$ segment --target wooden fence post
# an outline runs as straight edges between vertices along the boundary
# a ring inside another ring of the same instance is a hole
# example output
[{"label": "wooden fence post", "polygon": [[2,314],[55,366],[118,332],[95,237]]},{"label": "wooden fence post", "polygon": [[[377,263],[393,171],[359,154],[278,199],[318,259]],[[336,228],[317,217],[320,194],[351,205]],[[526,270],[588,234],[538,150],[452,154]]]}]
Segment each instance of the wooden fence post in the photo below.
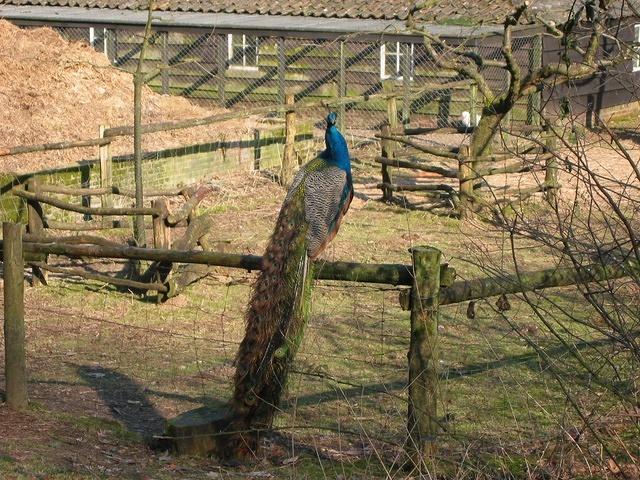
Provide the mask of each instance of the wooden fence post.
[{"label": "wooden fence post", "polygon": [[552,129],[548,125],[545,128],[545,145],[543,152],[548,155],[545,161],[545,184],[546,188],[545,196],[547,201],[553,205],[555,205],[557,198],[558,178],[557,180],[558,170],[558,166],[557,159],[555,155],[556,149],[556,138]]},{"label": "wooden fence post", "polygon": [[[541,91],[535,91],[528,96],[527,107],[527,112],[526,123],[529,125],[540,125],[540,119],[541,97]],[[540,33],[532,38],[532,47],[529,54],[529,63],[530,71],[533,72],[538,71],[542,66],[542,53],[543,55],[542,37]]]},{"label": "wooden fence post", "polygon": [[25,355],[24,304],[24,269],[22,245],[23,226],[20,224],[5,222],[3,226],[3,267],[4,289],[4,322],[5,356],[6,402],[11,409],[22,409],[28,407],[26,362]]},{"label": "wooden fence post", "polygon": [[470,86],[469,97],[469,103],[470,123],[472,127],[475,127],[478,123],[477,107],[478,101],[478,89],[476,83],[472,83]]},{"label": "wooden fence post", "polygon": [[[343,100],[346,95],[346,66],[345,43],[342,39],[339,44],[339,55],[338,96],[339,100]],[[344,133],[345,127],[346,105],[341,101],[339,105],[338,128]]]},{"label": "wooden fence post", "polygon": [[471,161],[470,150],[469,146],[460,146],[460,154],[458,178],[459,178],[459,210],[460,218],[468,218],[472,211],[473,193],[473,180],[474,176],[473,167]]},{"label": "wooden fence post", "polygon": [[383,89],[387,98],[387,120],[391,129],[395,134],[399,126],[397,99],[394,92],[394,88],[393,81],[387,81],[383,83]]},{"label": "wooden fence post", "polygon": [[217,77],[218,101],[220,106],[226,106],[225,85],[228,53],[227,34],[218,34],[215,39],[216,49],[216,59],[217,67],[216,69]]},{"label": "wooden fence post", "polygon": [[401,68],[403,91],[402,122],[402,124],[406,126],[410,123],[411,111],[411,81],[412,73],[411,62],[412,54],[411,56],[412,45],[408,43],[402,43],[400,47],[402,49]]},{"label": "wooden fence post", "polygon": [[161,38],[161,88],[162,94],[169,94],[170,81],[169,70],[169,65],[170,61],[168,47],[169,49],[169,39],[168,41],[169,34],[168,30],[160,32]]},{"label": "wooden fence post", "polygon": [[286,52],[285,37],[277,37],[277,61],[278,89],[278,103],[281,104],[285,102],[286,86]]},{"label": "wooden fence post", "polygon": [[253,170],[260,171],[261,149],[261,138],[260,129],[256,128],[253,133],[254,145],[253,158],[254,156],[253,166]]},{"label": "wooden fence post", "polygon": [[[27,200],[27,232],[32,235],[37,236],[44,234],[44,216],[41,203],[36,200]],[[48,272],[36,266],[32,265],[32,283],[34,287],[39,283],[46,284],[47,282]],[[35,194],[39,194],[38,181],[36,177],[30,177],[25,184],[25,190]]]},{"label": "wooden fence post", "polygon": [[[384,184],[382,189],[383,193],[383,201],[392,201],[393,192],[392,189],[387,186],[392,184],[392,178],[389,170],[389,166],[383,163],[381,166],[382,182]],[[381,143],[382,150],[381,153],[382,157],[391,159],[395,158],[395,151],[394,153],[395,146],[393,141],[382,138]],[[381,134],[384,136],[390,136],[390,127],[386,125],[382,127]]]},{"label": "wooden fence post", "polygon": [[[280,178],[280,184],[285,187],[289,185],[293,177],[293,172],[295,163],[295,119],[296,115],[294,110],[287,110],[285,117],[285,141]],[[291,106],[294,104],[294,95],[288,94],[286,97],[285,104]]]},{"label": "wooden fence post", "polygon": [[[112,158],[110,148],[110,144],[106,144],[99,147],[100,175],[100,188],[111,188],[113,183],[112,172]],[[101,197],[101,203],[102,207],[109,207],[113,206],[113,198],[111,194],[106,194]],[[107,125],[100,125],[99,130],[99,138],[105,138],[104,132],[110,127]]]},{"label": "wooden fence post", "polygon": [[423,462],[435,453],[438,430],[437,412],[438,382],[438,327],[441,260],[442,252],[432,247],[415,247],[410,250],[412,257],[414,278],[411,293],[411,331],[409,355],[408,404],[408,439],[405,447],[408,454],[422,471]]},{"label": "wooden fence post", "polygon": [[154,248],[159,249],[171,249],[171,230],[167,227],[166,221],[168,214],[168,208],[166,199],[161,198],[152,201],[151,207],[157,209],[162,213],[153,216],[153,232]]}]

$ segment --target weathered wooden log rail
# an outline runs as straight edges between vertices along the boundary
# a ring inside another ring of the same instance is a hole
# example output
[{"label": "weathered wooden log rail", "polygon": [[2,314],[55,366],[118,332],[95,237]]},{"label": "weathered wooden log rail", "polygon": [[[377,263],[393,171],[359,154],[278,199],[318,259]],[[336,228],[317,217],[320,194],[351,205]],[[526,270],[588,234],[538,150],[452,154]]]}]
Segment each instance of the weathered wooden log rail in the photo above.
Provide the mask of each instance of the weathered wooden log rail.
[{"label": "weathered wooden log rail", "polygon": [[[619,278],[640,274],[640,265],[629,259],[616,263],[604,263],[575,268],[561,267],[533,272],[455,282],[455,270],[441,263],[441,251],[430,247],[412,248],[412,264],[367,264],[344,262],[316,262],[316,279],[326,280],[411,286],[410,290],[402,290],[400,297],[400,304],[411,311],[409,362],[409,393],[407,454],[418,464],[435,451],[440,428],[437,418],[438,408],[438,359],[439,355],[438,328],[439,307],[476,299],[577,284],[585,285],[594,282],[606,282]],[[51,255],[61,255],[74,258],[110,258],[203,264],[251,271],[262,269],[262,257],[228,253],[183,251],[111,245],[79,245],[47,241],[31,241],[34,237],[20,238],[20,230],[5,225],[5,238],[0,243],[5,285],[5,325],[15,321],[18,329],[16,335],[11,334],[12,361],[7,363],[7,395],[18,399],[15,408],[23,408],[27,395],[22,393],[21,373],[24,362],[24,338],[20,336],[23,276],[15,273],[23,271],[23,258],[35,258]],[[205,415],[199,410],[198,415],[184,415],[170,422],[168,431],[174,446],[180,453],[219,454],[229,455],[223,440],[234,432],[226,431],[219,412],[210,412]],[[139,287],[163,290],[167,285],[147,284]],[[56,272],[56,268],[41,263],[41,267]],[[103,281],[99,273],[94,280]]]},{"label": "weathered wooden log rail", "polygon": [[[412,137],[431,133],[448,134],[473,132],[473,127],[452,128],[448,127],[439,128],[421,127],[414,128],[399,124],[397,106],[394,98],[390,97],[388,101],[388,124],[383,126],[380,133],[375,136],[381,140],[381,155],[373,160],[380,164],[382,180],[377,186],[382,190],[383,200],[392,201],[394,192],[423,192],[436,193],[448,199],[449,203],[460,217],[467,217],[480,208],[487,207],[491,209],[510,203],[517,199],[523,200],[538,192],[546,192],[548,200],[553,201],[558,187],[555,143],[549,126],[525,125],[518,128],[517,133],[521,135],[539,133],[543,139],[517,155],[512,152],[497,152],[481,156],[472,156],[470,146],[433,146],[417,141]],[[537,171],[545,171],[545,181],[540,185],[524,190],[518,188],[502,190],[500,198],[483,198],[477,191],[483,184],[485,178],[493,175],[522,174]],[[407,185],[394,182],[390,171],[391,167],[430,173],[448,179],[458,179],[458,189],[445,183],[420,185],[413,184]],[[448,166],[443,166],[432,163],[434,156]],[[508,165],[496,166],[490,164],[496,162],[506,162],[511,161]],[[473,115],[475,116],[473,103],[470,107]],[[403,149],[402,156],[399,149]],[[407,148],[411,153],[407,154]]]},{"label": "weathered wooden log rail", "polygon": [[[101,196],[106,193],[128,197],[134,193],[115,186],[100,188],[69,188],[64,186],[40,184],[36,178],[30,178],[24,186],[20,185],[13,188],[11,193],[27,201],[27,240],[36,241],[53,241],[63,244],[79,244],[84,243],[113,247],[119,245],[105,239],[88,235],[78,235],[71,237],[57,237],[47,234],[48,230],[63,230],[80,232],[92,230],[102,230],[116,228],[131,228],[133,221],[127,220],[64,222],[50,221],[44,213],[43,205],[49,205],[65,211],[83,214],[87,217],[98,216],[104,217],[145,215],[152,217],[153,237],[153,245],[157,248],[171,248],[172,228],[189,224],[199,203],[215,189],[212,185],[190,186],[177,189],[150,190],[145,197],[170,196],[182,196],[187,200],[178,211],[171,213],[164,197],[152,201],[151,207],[113,207],[111,197],[106,204],[110,206],[93,207],[77,203],[68,202],[42,192],[79,196],[85,201],[93,196]],[[98,280],[118,286],[139,290],[154,290],[160,294],[169,292],[169,287],[157,282],[153,282],[151,278],[141,278],[134,280],[125,280],[78,270],[47,266],[45,257],[29,263],[33,271],[34,284],[47,282],[48,272],[58,273]]]}]

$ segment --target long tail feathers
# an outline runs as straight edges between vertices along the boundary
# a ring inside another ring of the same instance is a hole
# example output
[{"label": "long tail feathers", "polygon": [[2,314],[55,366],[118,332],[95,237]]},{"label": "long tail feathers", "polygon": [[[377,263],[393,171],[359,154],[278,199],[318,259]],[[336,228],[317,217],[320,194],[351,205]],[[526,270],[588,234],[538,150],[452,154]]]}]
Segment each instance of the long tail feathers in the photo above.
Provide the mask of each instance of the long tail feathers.
[{"label": "long tail feathers", "polygon": [[284,205],[264,256],[263,269],[255,283],[246,316],[246,332],[236,358],[235,390],[231,405],[233,416],[240,422],[235,427],[246,428],[250,426],[270,426],[286,379],[288,367],[301,339],[306,317],[305,307],[313,278],[307,253],[306,232],[303,207],[296,201]]}]

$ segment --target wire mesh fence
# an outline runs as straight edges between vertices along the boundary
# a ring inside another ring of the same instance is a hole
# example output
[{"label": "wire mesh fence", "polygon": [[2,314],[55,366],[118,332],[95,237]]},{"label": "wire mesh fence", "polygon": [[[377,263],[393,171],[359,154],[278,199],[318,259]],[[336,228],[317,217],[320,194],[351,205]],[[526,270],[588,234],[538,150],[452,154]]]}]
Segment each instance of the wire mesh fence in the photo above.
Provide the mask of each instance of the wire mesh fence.
[{"label": "wire mesh fence", "polygon": [[[401,106],[399,115],[405,123],[451,126],[459,122],[462,112],[481,109],[482,101],[458,73],[445,68],[428,53],[420,39],[383,35],[361,37],[355,34],[331,39],[316,39],[251,35],[242,33],[222,34],[209,31],[191,33],[164,30],[152,32],[145,69],[152,72],[150,86],[158,92],[185,96],[200,104],[230,109],[247,108],[251,106],[284,104],[285,94],[295,94],[295,101],[335,100],[346,97],[375,95],[389,88],[399,96]],[[136,68],[143,32],[139,30],[90,28],[59,28],[60,33],[68,40],[86,42],[107,56],[113,65],[131,71]],[[355,134],[371,133],[387,120],[385,100],[348,103],[342,108],[346,132]],[[513,47],[517,61],[525,69],[536,62],[533,45],[536,37],[514,37]],[[482,57],[491,60],[502,60],[500,37],[481,42],[460,38],[455,41],[462,45],[478,44],[474,48]],[[483,74],[498,94],[507,86],[506,69],[493,66],[483,68]],[[527,120],[526,105],[512,117],[519,121]]]}]

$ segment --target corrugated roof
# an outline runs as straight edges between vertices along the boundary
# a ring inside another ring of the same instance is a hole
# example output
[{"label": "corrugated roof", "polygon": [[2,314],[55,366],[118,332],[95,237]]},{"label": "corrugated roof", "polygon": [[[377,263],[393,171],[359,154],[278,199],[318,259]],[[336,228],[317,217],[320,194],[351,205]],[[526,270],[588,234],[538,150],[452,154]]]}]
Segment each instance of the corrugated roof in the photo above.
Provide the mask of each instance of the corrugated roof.
[{"label": "corrugated roof", "polygon": [[[271,0],[157,0],[154,5],[154,10],[172,12],[229,13],[236,14],[301,16],[314,18],[340,18],[355,19],[406,20],[410,10],[415,0]],[[464,25],[495,24],[503,22],[505,18],[522,0],[432,0],[426,2],[426,6],[415,16],[419,20],[434,23]],[[0,4],[19,5],[96,8],[103,8],[123,10],[146,10],[148,4],[147,0],[0,0]],[[530,0],[530,12],[539,13],[550,19],[562,21],[570,10],[585,0]],[[640,0],[616,0],[616,13],[621,12],[623,16],[633,15],[633,6],[639,4]]]},{"label": "corrugated roof", "polygon": [[[302,16],[332,18],[406,20],[410,9],[414,2],[410,0],[387,0],[381,1],[367,0],[218,0],[157,0],[154,5],[154,10],[214,13],[223,13]],[[418,17],[424,20],[440,22],[454,22],[462,24],[469,24],[502,22],[505,16],[514,9],[512,0],[434,0],[431,6],[422,10]],[[123,9],[128,10],[145,10],[148,4],[147,0],[0,0],[0,4],[15,5],[62,6],[75,7]]]}]

